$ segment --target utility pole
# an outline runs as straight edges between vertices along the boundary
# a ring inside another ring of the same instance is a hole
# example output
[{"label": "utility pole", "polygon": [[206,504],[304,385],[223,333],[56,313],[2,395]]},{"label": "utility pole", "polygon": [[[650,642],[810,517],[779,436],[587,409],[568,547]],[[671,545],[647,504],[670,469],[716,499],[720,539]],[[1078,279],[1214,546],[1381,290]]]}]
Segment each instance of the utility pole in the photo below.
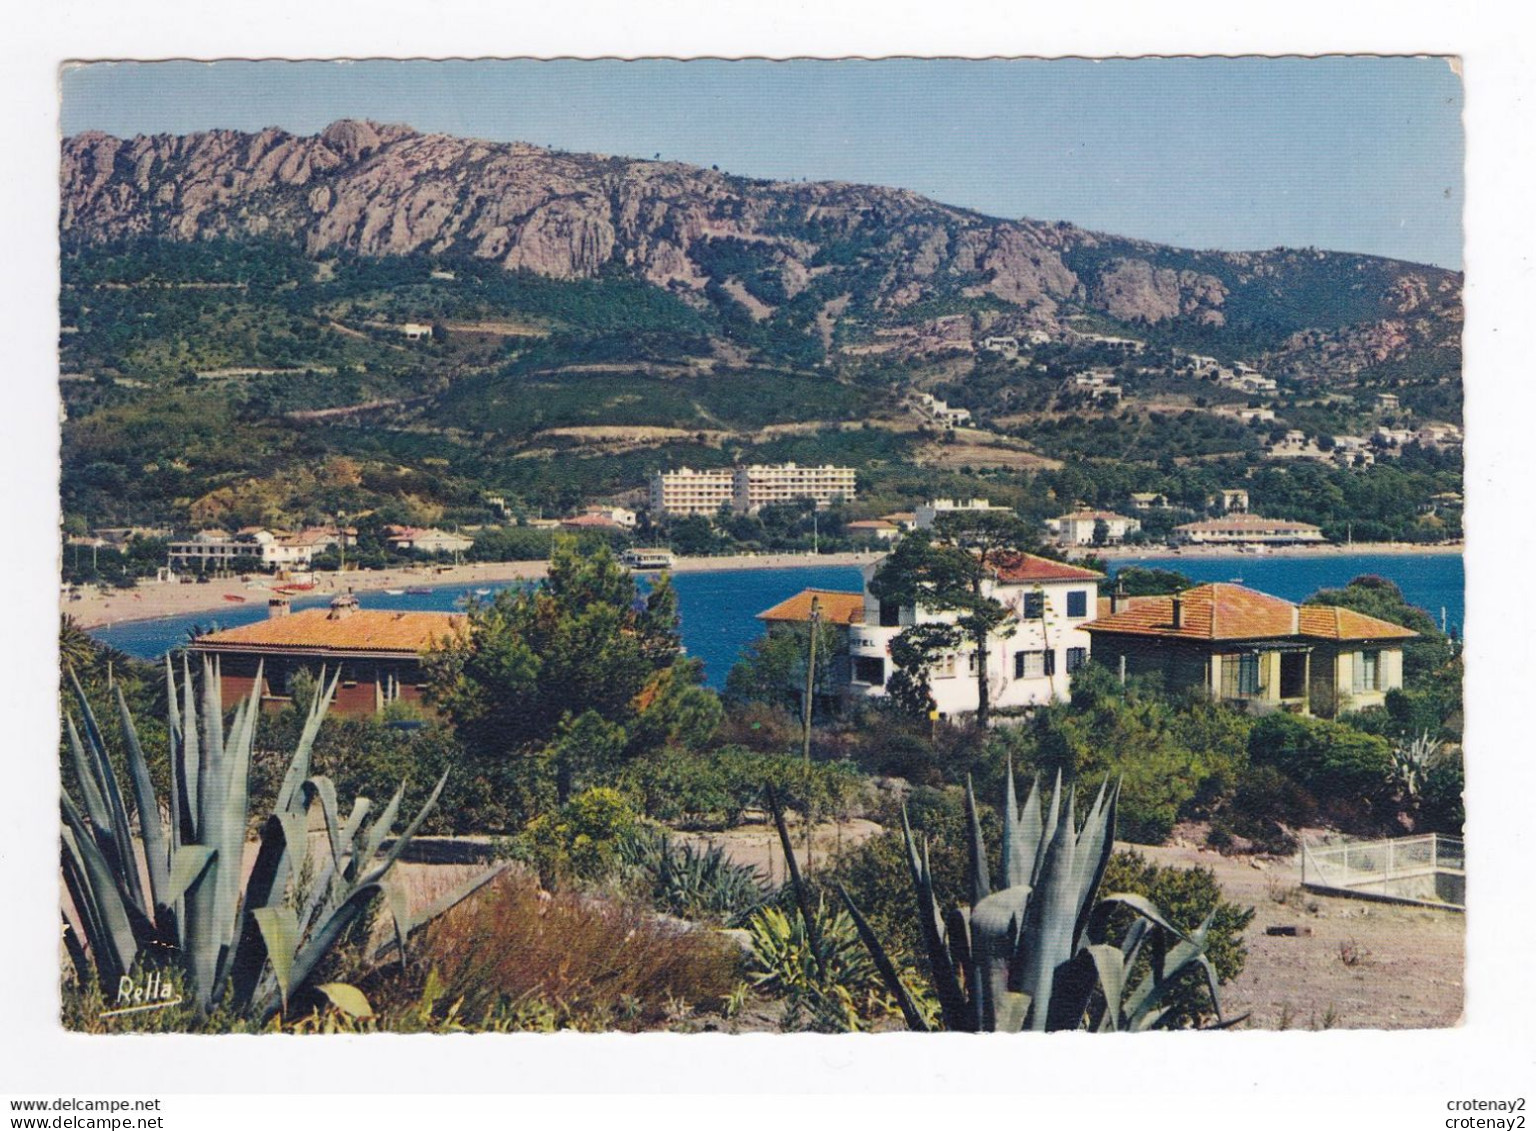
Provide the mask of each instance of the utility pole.
[{"label": "utility pole", "polygon": [[812,868],[812,810],[810,798],[810,752],[816,665],[817,640],[819,635],[820,610],[819,597],[813,593],[810,608],[810,639],[803,719],[803,760],[806,777],[807,800],[806,809],[806,850],[807,872]]}]

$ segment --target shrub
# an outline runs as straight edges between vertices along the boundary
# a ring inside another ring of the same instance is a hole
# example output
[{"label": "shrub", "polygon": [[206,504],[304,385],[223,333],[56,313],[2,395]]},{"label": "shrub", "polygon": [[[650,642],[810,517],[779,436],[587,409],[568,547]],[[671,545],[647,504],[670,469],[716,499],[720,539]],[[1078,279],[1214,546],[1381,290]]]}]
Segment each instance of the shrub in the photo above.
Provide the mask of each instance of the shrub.
[{"label": "shrub", "polygon": [[1068,780],[1114,778],[1121,782],[1118,835],[1127,840],[1154,845],[1165,841],[1177,820],[1209,806],[1232,786],[1247,760],[1248,723],[1229,708],[1187,697],[1171,698],[1152,688],[1134,683],[1124,687],[1103,667],[1091,663],[1073,676],[1071,704],[1042,708],[1031,730],[1036,744],[1032,768],[1038,771],[1061,771]]},{"label": "shrub", "polygon": [[410,977],[372,995],[387,1010],[401,1012],[420,1002],[426,978],[434,973],[436,984],[428,1006],[429,1021],[440,1021],[453,1008],[471,1026],[527,1028],[636,1029],[659,1025],[677,1012],[681,1002],[694,1009],[715,1009],[740,980],[740,951],[717,932],[685,929],[658,919],[640,904],[603,900],[571,892],[541,893],[531,877],[508,873],[437,922],[425,934]]},{"label": "shrub", "polygon": [[871,1020],[896,1012],[885,994],[879,974],[846,910],[831,911],[823,901],[815,907],[816,936],[814,945],[801,914],[770,905],[755,912],[746,923],[752,945],[747,964],[750,979],[760,990],[788,1000],[785,1028],[808,1027],[822,1032],[856,1031],[867,1028]]},{"label": "shrub", "polygon": [[543,815],[530,822],[515,847],[534,863],[545,886],[552,889],[574,880],[596,880],[604,878],[615,870],[621,841],[635,830],[636,816],[621,793],[611,788],[598,787],[576,795],[556,812]]},{"label": "shrub", "polygon": [[[1205,949],[1222,985],[1240,975],[1246,961],[1247,949],[1242,934],[1254,917],[1255,911],[1224,900],[1212,869],[1198,867],[1185,869],[1152,864],[1136,851],[1120,851],[1112,855],[1100,890],[1109,893],[1131,893],[1151,899],[1172,925],[1190,933],[1211,915]],[[1211,1021],[1210,997],[1201,986],[1185,983],[1171,993],[1169,1022],[1172,1027],[1198,1025]],[[1116,910],[1110,924],[1110,941],[1118,946],[1136,918],[1128,909]]]},{"label": "shrub", "polygon": [[769,898],[766,884],[756,868],[731,862],[720,845],[699,848],[688,842],[678,843],[659,830],[638,828],[622,839],[617,853],[627,878],[658,910],[683,918],[738,925]]},{"label": "shrub", "polygon": [[1251,842],[1255,850],[1284,856],[1296,850],[1297,842],[1288,830],[1316,824],[1319,818],[1317,803],[1307,791],[1272,765],[1253,766],[1243,774],[1231,799],[1213,821],[1213,834],[1218,828],[1225,837],[1225,842],[1211,841],[1214,848],[1231,847],[1233,835]]},{"label": "shrub", "polygon": [[800,756],[758,753],[738,747],[726,747],[696,755],[672,748],[632,762],[616,779],[648,819],[703,827],[727,827],[739,823],[746,809],[761,806],[765,784],[774,786],[787,808],[803,812],[809,807],[818,814],[844,814],[854,802],[862,785],[859,775],[846,763],[812,762],[808,768]]},{"label": "shrub", "polygon": [[1250,734],[1249,751],[1252,764],[1274,766],[1308,791],[1325,806],[1350,811],[1359,801],[1369,805],[1382,799],[1391,769],[1391,746],[1383,737],[1367,734],[1345,724],[1278,713],[1259,719]]},{"label": "shrub", "polygon": [[[842,885],[897,963],[914,962],[925,951],[919,925],[912,913],[911,875],[900,825],[900,811],[894,807],[877,815],[885,831],[835,855],[828,870],[817,876],[817,880]],[[946,891],[963,890],[967,865],[967,825],[962,788],[950,787],[945,789],[915,788],[907,795],[906,806],[912,828],[921,829],[937,888]],[[1000,822],[995,809],[982,803],[978,813],[988,846],[1000,845]],[[1000,848],[989,858],[993,872],[1000,868]]]},{"label": "shrub", "polygon": [[1460,752],[1444,755],[1435,762],[1426,774],[1421,795],[1421,814],[1424,830],[1440,832],[1458,836],[1462,835],[1465,816],[1463,795],[1464,791],[1464,769]]}]

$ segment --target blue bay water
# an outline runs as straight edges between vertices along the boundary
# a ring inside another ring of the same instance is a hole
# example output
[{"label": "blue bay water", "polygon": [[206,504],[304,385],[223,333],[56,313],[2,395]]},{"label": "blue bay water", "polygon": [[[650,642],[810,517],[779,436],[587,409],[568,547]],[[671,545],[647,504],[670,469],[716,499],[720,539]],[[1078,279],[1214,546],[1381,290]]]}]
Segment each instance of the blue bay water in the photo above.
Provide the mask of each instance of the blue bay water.
[{"label": "blue bay water", "polygon": [[[1232,581],[1297,602],[1321,588],[1339,587],[1360,574],[1375,574],[1396,582],[1409,601],[1424,608],[1438,621],[1444,608],[1447,626],[1459,635],[1464,615],[1463,559],[1450,554],[1413,556],[1345,555],[1311,558],[1187,558],[1172,556],[1123,560],[1114,564],[1176,570],[1198,582]],[[683,642],[689,654],[703,660],[708,685],[719,688],[744,648],[763,631],[757,614],[806,588],[858,590],[862,571],[853,566],[799,566],[767,569],[703,571],[675,575]],[[155,658],[186,642],[195,625],[228,629],[265,618],[266,606],[253,600],[252,604],[180,616],[120,624],[91,631],[94,637],[136,658]],[[358,593],[362,607],[387,610],[454,611],[467,589],[455,584],[420,594],[391,595],[378,591]],[[329,595],[295,599],[294,609],[321,606],[330,600]]]}]

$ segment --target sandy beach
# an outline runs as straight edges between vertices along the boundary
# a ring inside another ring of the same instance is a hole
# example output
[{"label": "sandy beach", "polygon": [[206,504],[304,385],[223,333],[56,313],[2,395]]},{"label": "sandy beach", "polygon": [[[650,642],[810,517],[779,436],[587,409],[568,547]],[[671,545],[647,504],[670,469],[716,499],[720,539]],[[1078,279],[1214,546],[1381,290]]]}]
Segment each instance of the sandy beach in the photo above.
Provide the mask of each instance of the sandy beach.
[{"label": "sandy beach", "polygon": [[[86,630],[118,623],[217,610],[244,603],[264,606],[278,580],[256,574],[249,578],[231,578],[191,584],[144,582],[131,591],[115,590],[105,593],[86,586],[78,599],[62,599],[60,608]],[[313,594],[338,594],[351,590],[359,593],[417,586],[469,586],[543,578],[547,573],[548,562],[476,563],[450,567],[423,566],[316,574]],[[877,552],[743,555],[675,559],[673,573],[814,566],[859,565],[879,557]]]}]

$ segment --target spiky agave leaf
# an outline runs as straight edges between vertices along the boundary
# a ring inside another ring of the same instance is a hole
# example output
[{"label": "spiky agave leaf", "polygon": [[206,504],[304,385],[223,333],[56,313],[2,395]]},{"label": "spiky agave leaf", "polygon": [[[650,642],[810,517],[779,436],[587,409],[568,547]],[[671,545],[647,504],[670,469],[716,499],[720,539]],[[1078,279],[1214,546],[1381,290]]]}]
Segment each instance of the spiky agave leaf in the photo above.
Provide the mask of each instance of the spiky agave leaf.
[{"label": "spiky agave leaf", "polygon": [[149,875],[151,900],[156,922],[164,941],[169,942],[175,938],[174,925],[168,921],[175,899],[168,899],[170,851],[144,753],[121,686],[114,687],[134,797]]},{"label": "spiky agave leaf", "polygon": [[902,810],[902,824],[904,840],[917,905],[916,909],[933,982],[946,1028],[960,1030],[966,1028],[971,1015],[950,948],[941,910],[935,894],[925,846],[921,857],[915,842],[904,804]]},{"label": "spiky agave leaf", "polygon": [[870,954],[888,990],[896,1000],[909,1030],[927,1032],[930,1028],[892,962],[867,922],[841,883],[836,886],[860,937]]}]

